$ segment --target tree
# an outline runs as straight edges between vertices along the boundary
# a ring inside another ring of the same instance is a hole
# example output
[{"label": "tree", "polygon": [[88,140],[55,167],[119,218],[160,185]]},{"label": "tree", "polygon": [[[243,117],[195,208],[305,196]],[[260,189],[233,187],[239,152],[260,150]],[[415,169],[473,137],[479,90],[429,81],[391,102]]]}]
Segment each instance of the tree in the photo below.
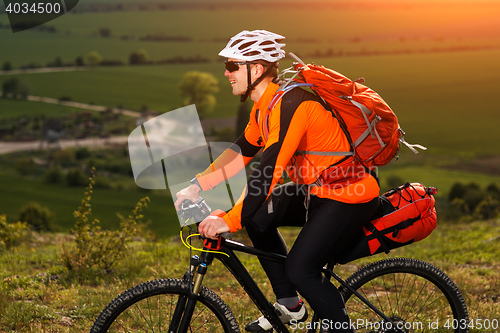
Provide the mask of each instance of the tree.
[{"label": "tree", "polygon": [[56,57],[55,59],[47,64],[47,67],[63,67],[64,65],[62,59],[60,57]]},{"label": "tree", "polygon": [[111,29],[107,28],[103,28],[105,27],[99,29],[99,35],[104,38],[109,38],[111,35]]},{"label": "tree", "polygon": [[141,50],[134,52],[131,53],[129,57],[129,64],[132,65],[146,64],[150,62],[150,57],[148,53],[145,49],[141,49]]},{"label": "tree", "polygon": [[213,95],[219,91],[218,80],[210,73],[195,71],[190,71],[184,75],[179,85],[180,95],[185,98],[184,100],[184,105],[188,105],[195,104],[197,108],[198,112],[201,117],[210,112],[216,104],[216,97]]},{"label": "tree", "polygon": [[87,55],[86,60],[87,65],[88,65],[92,67],[98,66],[102,61],[103,58],[102,57],[97,51],[92,51]]},{"label": "tree", "polygon": [[2,70],[7,71],[12,70],[12,65],[9,61],[5,61],[2,66]]},{"label": "tree", "polygon": [[19,81],[17,78],[13,77],[13,78],[8,79],[3,83],[2,88],[3,97],[6,98],[10,96],[16,97],[15,96],[17,95],[17,91],[19,86]]},{"label": "tree", "polygon": [[85,62],[84,64],[84,60],[83,57],[80,56],[76,58],[75,61],[75,65],[78,66],[84,66]]},{"label": "tree", "polygon": [[3,83],[2,88],[3,98],[11,97],[16,99],[20,98],[21,99],[27,99],[27,98],[29,94],[29,86],[24,82],[14,77],[9,79],[8,79]]}]

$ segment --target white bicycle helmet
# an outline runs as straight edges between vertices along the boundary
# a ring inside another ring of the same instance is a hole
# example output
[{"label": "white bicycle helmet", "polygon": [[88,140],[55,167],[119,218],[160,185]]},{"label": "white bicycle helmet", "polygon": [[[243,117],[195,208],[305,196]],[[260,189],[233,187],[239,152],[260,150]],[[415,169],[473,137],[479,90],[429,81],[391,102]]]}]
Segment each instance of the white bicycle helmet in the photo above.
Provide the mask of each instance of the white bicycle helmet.
[{"label": "white bicycle helmet", "polygon": [[281,49],[286,44],[279,43],[286,37],[264,30],[255,30],[251,31],[245,30],[232,37],[226,46],[219,54],[220,56],[228,58],[234,58],[239,60],[248,61],[264,60],[270,62],[275,62],[285,57],[285,51]]}]

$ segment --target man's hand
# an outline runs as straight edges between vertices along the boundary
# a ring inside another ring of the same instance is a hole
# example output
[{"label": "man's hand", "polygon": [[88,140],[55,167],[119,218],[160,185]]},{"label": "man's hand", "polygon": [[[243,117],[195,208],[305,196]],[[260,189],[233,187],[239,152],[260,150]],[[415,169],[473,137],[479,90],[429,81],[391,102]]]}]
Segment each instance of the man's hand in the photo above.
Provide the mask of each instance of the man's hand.
[{"label": "man's hand", "polygon": [[177,211],[178,209],[179,211],[180,205],[183,201],[187,199],[195,203],[199,196],[199,193],[201,190],[199,186],[195,184],[191,184],[191,185],[176,193],[177,199],[174,204]]},{"label": "man's hand", "polygon": [[198,227],[198,231],[202,236],[213,239],[218,239],[219,235],[225,232],[230,232],[229,227],[223,218],[218,216],[209,216],[202,221]]}]

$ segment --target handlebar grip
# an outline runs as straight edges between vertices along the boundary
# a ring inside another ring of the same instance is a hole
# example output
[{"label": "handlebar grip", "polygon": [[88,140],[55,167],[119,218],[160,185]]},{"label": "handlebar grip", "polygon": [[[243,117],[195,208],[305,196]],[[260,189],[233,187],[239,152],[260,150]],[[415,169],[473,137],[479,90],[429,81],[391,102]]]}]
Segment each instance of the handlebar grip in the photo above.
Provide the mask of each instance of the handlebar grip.
[{"label": "handlebar grip", "polygon": [[219,236],[222,238],[231,240],[232,238],[232,233],[228,232],[223,232],[225,233],[221,233]]}]

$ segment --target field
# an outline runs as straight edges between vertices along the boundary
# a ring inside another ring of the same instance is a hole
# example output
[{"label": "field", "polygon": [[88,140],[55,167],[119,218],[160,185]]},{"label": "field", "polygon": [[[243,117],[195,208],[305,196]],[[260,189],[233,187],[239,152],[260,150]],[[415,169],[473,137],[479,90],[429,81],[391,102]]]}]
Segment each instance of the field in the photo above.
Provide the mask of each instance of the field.
[{"label": "field", "polygon": [[[128,254],[111,273],[92,271],[81,276],[66,270],[60,263],[61,245],[72,241],[65,235],[38,235],[30,242],[0,255],[0,299],[4,305],[0,309],[0,330],[7,332],[88,332],[96,317],[106,304],[123,291],[140,282],[157,278],[180,277],[187,269],[189,251],[182,246],[177,238],[158,242],[142,241],[131,244]],[[429,262],[440,268],[451,277],[461,291],[466,301],[470,319],[493,322],[500,317],[499,296],[500,281],[499,268],[499,221],[477,221],[471,224],[440,224],[430,237],[415,244],[395,250],[388,255],[394,257],[402,256],[416,258]],[[218,261],[214,263],[203,283],[222,297],[231,308],[241,326],[259,316],[257,309],[235,280]],[[271,288],[256,258],[242,254],[241,259],[265,294],[273,302]],[[358,260],[336,268],[336,272],[345,278],[362,266],[379,259],[386,258],[385,253]],[[284,236],[291,245],[297,229],[284,229]],[[248,242],[243,233],[235,235],[239,241]],[[474,330],[470,332],[494,332],[491,330]]]},{"label": "field", "polygon": [[[157,10],[163,2],[149,3],[144,1],[143,10],[116,10],[104,13],[87,11],[84,4],[77,10],[47,24],[57,29],[55,33],[32,31],[13,34],[7,29],[0,29],[0,37],[3,42],[3,51],[0,57],[0,64],[7,59],[17,66],[23,63],[35,62],[43,64],[59,56],[66,61],[74,60],[78,56],[85,56],[91,51],[97,50],[104,58],[127,60],[130,52],[145,48],[155,61],[175,55],[198,54],[210,59],[215,59],[217,53],[235,32],[244,29],[266,29],[279,32],[287,37],[288,50],[301,54],[331,50],[345,52],[417,52],[439,50],[482,48],[498,48],[498,4],[494,2],[472,3],[458,0],[451,4],[410,1],[400,2],[361,2],[332,1],[312,2],[306,7],[296,2],[268,1],[264,7],[254,2],[241,2],[236,6],[228,2],[213,1],[209,5],[201,1],[189,2],[169,10]],[[146,42],[139,39],[149,34],[161,34],[165,36],[188,37],[192,42]],[[112,38],[100,38],[99,28],[110,28]],[[0,22],[7,28],[7,18],[0,16]],[[29,50],[37,49],[36,58]]]},{"label": "field", "polygon": [[[394,55],[363,57],[321,58],[321,63],[334,68],[352,78],[365,77],[367,84],[381,94],[396,112],[409,142],[418,142],[430,148],[429,153],[446,156],[465,154],[494,154],[499,151],[496,146],[497,134],[495,128],[500,116],[495,107],[499,101],[496,82],[500,79],[500,65],[495,61],[500,55],[500,51],[473,51],[467,52],[409,55]],[[222,117],[235,116],[238,103],[237,98],[231,98],[220,64],[146,66],[100,68],[81,71],[15,75],[21,80],[27,82],[33,95],[57,98],[69,95],[73,101],[138,110],[145,105],[149,108],[163,112],[180,107],[182,102],[177,86],[183,74],[191,70],[198,70],[213,73],[219,81],[220,91],[216,96],[218,103],[211,117]]]}]

